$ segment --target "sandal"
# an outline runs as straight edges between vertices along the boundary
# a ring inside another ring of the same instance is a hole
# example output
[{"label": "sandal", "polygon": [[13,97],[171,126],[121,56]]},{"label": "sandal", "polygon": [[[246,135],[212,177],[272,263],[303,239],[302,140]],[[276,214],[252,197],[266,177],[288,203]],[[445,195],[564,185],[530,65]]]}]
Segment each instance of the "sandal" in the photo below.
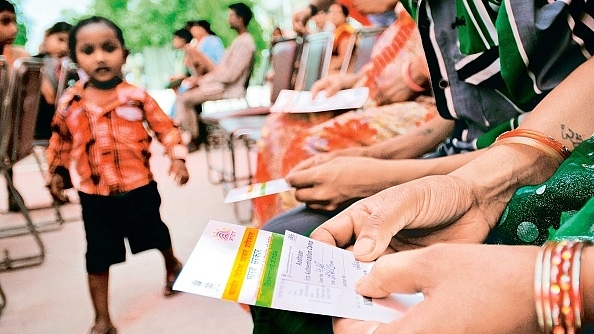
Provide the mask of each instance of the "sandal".
[{"label": "sandal", "polygon": [[177,268],[174,273],[175,274],[168,274],[166,280],[166,285],[164,289],[164,293],[163,293],[165,297],[169,297],[174,295],[178,293],[180,291],[173,290],[173,286],[175,282],[175,281],[181,272],[183,268],[183,264],[179,263]]}]

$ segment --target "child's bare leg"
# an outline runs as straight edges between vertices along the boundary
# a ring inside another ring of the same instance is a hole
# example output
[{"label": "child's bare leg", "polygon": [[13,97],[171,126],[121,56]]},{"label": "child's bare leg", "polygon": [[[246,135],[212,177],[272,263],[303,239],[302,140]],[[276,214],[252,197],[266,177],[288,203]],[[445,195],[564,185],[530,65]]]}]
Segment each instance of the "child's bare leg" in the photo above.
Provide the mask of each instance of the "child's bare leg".
[{"label": "child's bare leg", "polygon": [[163,256],[165,264],[166,272],[166,284],[164,292],[164,296],[170,296],[176,293],[172,288],[174,282],[182,268],[182,264],[175,256],[171,247],[160,251]]},{"label": "child's bare leg", "polygon": [[88,281],[90,293],[95,313],[95,323],[90,333],[107,333],[113,326],[110,318],[108,306],[108,292],[109,270],[98,273],[88,274]]}]

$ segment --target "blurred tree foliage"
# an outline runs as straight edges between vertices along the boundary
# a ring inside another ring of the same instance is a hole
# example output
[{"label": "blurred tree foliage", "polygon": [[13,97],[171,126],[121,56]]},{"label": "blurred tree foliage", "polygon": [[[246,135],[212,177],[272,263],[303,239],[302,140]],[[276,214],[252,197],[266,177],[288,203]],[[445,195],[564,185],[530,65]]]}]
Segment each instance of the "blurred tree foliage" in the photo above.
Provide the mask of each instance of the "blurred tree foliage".
[{"label": "blurred tree foliage", "polygon": [[20,4],[23,2],[20,0],[12,0],[11,3],[15,6],[18,29],[18,34],[16,40],[15,38],[14,44],[19,45],[24,45],[27,41],[27,26],[29,23],[29,18],[22,12]]},{"label": "blurred tree foliage", "polygon": [[[231,30],[227,22],[228,5],[236,2],[239,0],[220,0],[216,1],[208,0],[96,0],[92,8],[94,14],[110,18],[122,28],[127,46],[132,52],[139,52],[145,47],[162,47],[170,45],[173,32],[185,25],[186,21],[204,19],[211,23],[211,27],[223,41],[227,47],[236,36],[235,31]],[[248,27],[256,42],[259,51],[266,47],[266,43],[262,37],[262,29],[256,20],[252,20]],[[253,7],[253,3],[248,0],[245,3]]]}]

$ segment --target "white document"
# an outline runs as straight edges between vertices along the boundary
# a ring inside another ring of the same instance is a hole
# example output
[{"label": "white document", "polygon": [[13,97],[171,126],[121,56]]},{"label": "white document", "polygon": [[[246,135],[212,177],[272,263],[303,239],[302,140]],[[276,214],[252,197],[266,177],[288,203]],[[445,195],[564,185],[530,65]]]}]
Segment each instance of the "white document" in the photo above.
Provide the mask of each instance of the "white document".
[{"label": "white document", "polygon": [[270,108],[270,112],[285,113],[305,113],[326,111],[333,110],[356,109],[362,107],[369,95],[369,90],[366,86],[360,88],[348,89],[340,91],[331,97],[327,97],[323,91],[318,94],[313,100],[310,91],[282,90],[273,106]]},{"label": "white document", "polygon": [[407,308],[421,301],[423,297],[419,294],[394,294],[386,298],[378,299],[370,299],[356,293],[354,283],[371,269],[372,263],[363,263],[355,260],[351,252],[287,231],[285,236],[248,227],[214,221],[210,221],[204,232],[174,285],[174,289],[181,291],[248,304],[279,309],[372,321],[389,322],[399,318]]},{"label": "white document", "polygon": [[227,194],[224,201],[225,203],[229,203],[241,201],[283,192],[291,190],[292,188],[285,180],[281,178],[265,182],[248,185],[231,189]]}]

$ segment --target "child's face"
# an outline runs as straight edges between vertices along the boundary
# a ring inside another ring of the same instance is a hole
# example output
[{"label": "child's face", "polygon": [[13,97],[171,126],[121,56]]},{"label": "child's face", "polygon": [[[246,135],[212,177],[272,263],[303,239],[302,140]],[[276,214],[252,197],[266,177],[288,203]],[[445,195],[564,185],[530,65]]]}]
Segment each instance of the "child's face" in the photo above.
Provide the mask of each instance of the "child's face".
[{"label": "child's face", "polygon": [[15,13],[6,10],[1,12],[0,13],[0,44],[5,45],[13,43],[16,38],[18,32],[18,28],[17,26]]},{"label": "child's face", "polygon": [[46,37],[44,43],[45,51],[52,56],[61,57],[68,55],[68,32],[60,32],[58,33],[54,33]]},{"label": "child's face", "polygon": [[120,75],[127,53],[118,39],[115,31],[110,27],[103,23],[92,23],[80,28],[76,34],[76,46],[75,51],[77,63],[92,79],[101,82],[106,82]]},{"label": "child's face", "polygon": [[182,38],[178,36],[174,35],[172,41],[172,46],[176,49],[180,49],[184,47],[186,43],[186,41]]}]

